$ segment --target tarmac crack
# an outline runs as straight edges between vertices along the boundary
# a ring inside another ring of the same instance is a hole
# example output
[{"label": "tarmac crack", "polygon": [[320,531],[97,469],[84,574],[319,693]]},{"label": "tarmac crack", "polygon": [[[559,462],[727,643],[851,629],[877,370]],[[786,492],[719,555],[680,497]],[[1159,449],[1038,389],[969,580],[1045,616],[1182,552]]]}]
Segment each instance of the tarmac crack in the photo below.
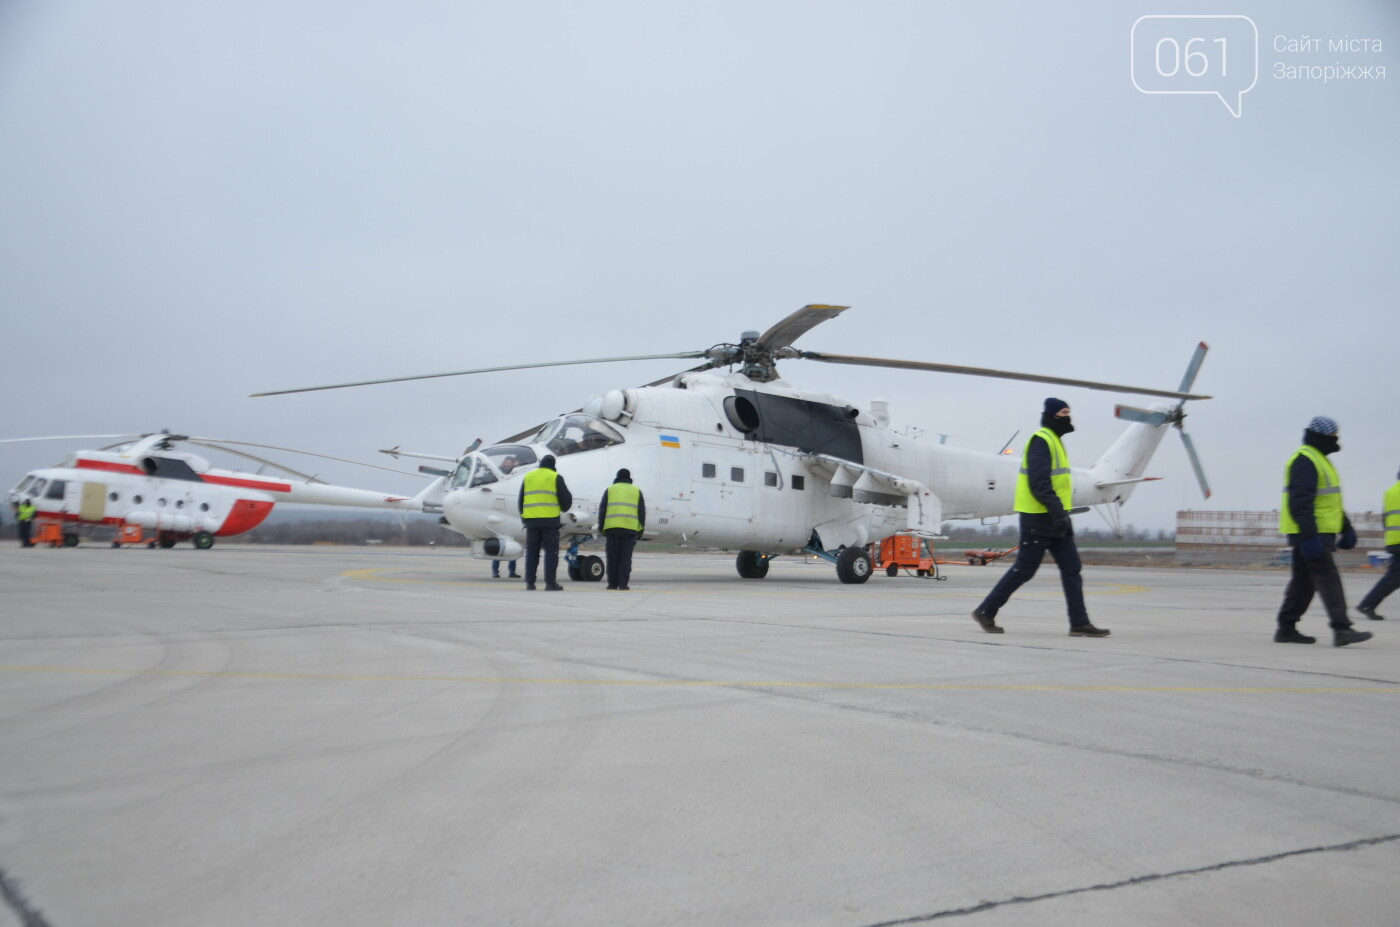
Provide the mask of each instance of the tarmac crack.
[{"label": "tarmac crack", "polygon": [[1268,864],[1280,860],[1320,853],[1342,852],[1380,845],[1400,840],[1400,833],[1376,837],[1366,838],[1339,844],[1292,850],[1239,860],[1231,860],[1194,868],[1137,876],[1115,882],[1072,888],[1030,896],[1019,896],[1001,900],[982,902],[978,904],[870,924],[863,927],[896,927],[976,914],[1013,905],[1030,904],[1094,892],[1111,891],[1165,880],[1219,872],[1235,868]]},{"label": "tarmac crack", "polygon": [[0,868],[0,895],[25,927],[50,927],[50,923],[28,899],[20,889],[18,881],[4,870]]}]

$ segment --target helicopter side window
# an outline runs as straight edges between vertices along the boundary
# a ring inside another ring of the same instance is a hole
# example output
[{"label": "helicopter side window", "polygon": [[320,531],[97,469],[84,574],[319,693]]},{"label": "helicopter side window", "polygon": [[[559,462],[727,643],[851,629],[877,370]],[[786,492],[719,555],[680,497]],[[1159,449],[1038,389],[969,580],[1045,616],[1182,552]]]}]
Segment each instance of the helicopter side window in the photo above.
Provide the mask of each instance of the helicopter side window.
[{"label": "helicopter side window", "polygon": [[496,482],[498,478],[489,466],[484,461],[478,463],[470,483],[471,488]]},{"label": "helicopter side window", "polygon": [[764,475],[764,483],[766,487],[778,487],[778,473],[771,471],[766,471]]},{"label": "helicopter side window", "polygon": [[715,464],[711,463],[702,463],[702,478],[712,479],[717,476],[717,468]]},{"label": "helicopter side window", "polygon": [[738,467],[731,467],[730,472],[730,481],[737,483],[743,483],[745,479],[745,472],[744,468]]},{"label": "helicopter side window", "polygon": [[594,450],[623,443],[623,438],[610,424],[583,413],[573,413],[563,418],[561,427],[556,430],[545,445],[555,454],[561,456]]},{"label": "helicopter side window", "polygon": [[44,498],[52,500],[63,500],[66,489],[66,481],[57,479],[50,481],[46,492]]},{"label": "helicopter side window", "polygon": [[805,476],[793,474],[790,479],[791,489],[800,491],[805,489]]}]

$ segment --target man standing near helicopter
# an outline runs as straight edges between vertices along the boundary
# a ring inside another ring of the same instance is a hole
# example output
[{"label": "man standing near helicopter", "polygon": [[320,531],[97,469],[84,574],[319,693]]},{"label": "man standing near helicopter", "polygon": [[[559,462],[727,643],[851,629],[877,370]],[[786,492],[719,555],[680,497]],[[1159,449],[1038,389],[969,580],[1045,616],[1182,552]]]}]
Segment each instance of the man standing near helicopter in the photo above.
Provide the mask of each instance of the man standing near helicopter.
[{"label": "man standing near helicopter", "polygon": [[525,475],[517,504],[526,532],[526,559],[525,570],[526,590],[535,591],[538,565],[543,552],[545,587],[546,591],[562,591],[563,587],[556,582],[557,574],[560,516],[572,507],[572,496],[562,476],[555,471],[556,461],[554,455],[545,455],[536,469]]},{"label": "man standing near helicopter", "polygon": [[646,513],[643,494],[632,482],[630,471],[624,468],[618,470],[613,484],[606,489],[600,502],[598,520],[605,538],[607,590],[628,590],[634,545],[644,532]]},{"label": "man standing near helicopter", "polygon": [[979,606],[972,612],[972,616],[987,633],[1003,633],[1004,629],[995,623],[996,614],[1018,588],[1033,577],[1047,552],[1054,558],[1059,569],[1070,622],[1070,637],[1109,637],[1110,630],[1095,627],[1089,620],[1083,596],[1081,566],[1069,513],[1073,494],[1070,462],[1062,442],[1063,436],[1073,431],[1070,408],[1064,401],[1052,397],[1045,400],[1040,429],[1028,440],[1017,482],[1014,506],[1020,517],[1020,544],[1016,561]]}]

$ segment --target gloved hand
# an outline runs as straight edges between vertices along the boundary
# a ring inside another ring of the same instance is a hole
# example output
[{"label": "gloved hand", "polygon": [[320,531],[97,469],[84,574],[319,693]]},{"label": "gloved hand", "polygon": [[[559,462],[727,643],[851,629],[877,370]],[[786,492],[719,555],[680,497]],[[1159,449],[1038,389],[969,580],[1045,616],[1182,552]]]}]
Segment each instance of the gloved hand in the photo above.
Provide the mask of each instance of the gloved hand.
[{"label": "gloved hand", "polygon": [[1301,539],[1298,544],[1298,548],[1301,555],[1305,560],[1315,560],[1319,559],[1323,556],[1324,548],[1322,538],[1318,535]]},{"label": "gloved hand", "polygon": [[1356,546],[1357,538],[1354,528],[1347,526],[1337,540],[1337,548],[1343,550],[1351,550]]},{"label": "gloved hand", "polygon": [[1052,529],[1057,536],[1068,536],[1072,534],[1072,524],[1070,515],[1062,509],[1055,512],[1051,513],[1052,521]]}]

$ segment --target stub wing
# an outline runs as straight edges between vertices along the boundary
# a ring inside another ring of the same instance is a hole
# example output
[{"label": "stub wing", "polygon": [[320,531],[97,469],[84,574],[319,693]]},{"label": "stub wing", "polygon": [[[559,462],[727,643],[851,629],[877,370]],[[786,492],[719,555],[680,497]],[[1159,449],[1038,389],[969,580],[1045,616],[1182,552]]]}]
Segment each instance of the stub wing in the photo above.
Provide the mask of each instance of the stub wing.
[{"label": "stub wing", "polygon": [[942,523],[942,503],[928,487],[918,480],[833,456],[800,451],[795,456],[808,462],[812,469],[827,480],[830,495],[867,504],[907,508],[908,512],[907,529],[923,536],[937,537]]}]

